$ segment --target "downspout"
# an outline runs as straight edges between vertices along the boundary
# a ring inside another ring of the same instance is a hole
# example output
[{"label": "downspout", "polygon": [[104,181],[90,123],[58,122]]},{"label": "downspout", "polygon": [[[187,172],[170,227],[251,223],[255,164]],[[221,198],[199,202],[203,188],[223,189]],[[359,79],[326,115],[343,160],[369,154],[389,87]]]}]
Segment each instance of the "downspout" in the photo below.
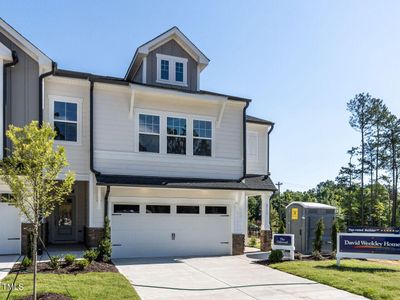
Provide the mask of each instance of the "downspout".
[{"label": "downspout", "polygon": [[44,78],[54,74],[56,70],[57,66],[55,62],[52,62],[52,67],[51,71],[44,73],[39,76],[39,116],[38,120],[39,124],[39,127],[41,127],[43,123],[43,82]]},{"label": "downspout", "polygon": [[247,131],[246,133],[247,128],[246,123],[247,125],[246,116],[247,116],[246,112],[248,107],[250,103],[249,101],[246,101],[246,104],[243,110],[243,174],[241,179],[239,180],[242,181],[246,176],[247,170],[247,140],[246,135],[247,137]]},{"label": "downspout", "polygon": [[107,185],[106,190],[105,196],[104,199],[104,216],[105,218],[108,217],[108,202],[110,191],[110,185]]},{"label": "downspout", "polygon": [[3,118],[3,150],[2,148],[3,153],[3,157],[6,157],[6,140],[7,142],[6,135],[6,115],[7,95],[7,91],[6,93],[7,87],[7,68],[15,66],[18,62],[18,58],[17,54],[15,50],[13,50],[12,53],[12,62],[4,64],[3,67]]},{"label": "downspout", "polygon": [[274,128],[275,123],[272,123],[270,128],[267,134],[268,134],[267,138],[268,146],[267,152],[268,150],[267,157],[267,163],[268,161],[267,170],[267,176],[270,176],[270,135]]},{"label": "downspout", "polygon": [[[93,78],[89,78],[90,86],[90,168],[91,172],[95,174],[96,175],[101,175],[101,173],[94,168],[94,156],[93,158],[94,148],[93,144],[94,142],[94,136],[93,131],[94,133],[93,126],[93,112],[94,92],[94,82]],[[107,186],[107,187],[109,191],[109,186]]]}]

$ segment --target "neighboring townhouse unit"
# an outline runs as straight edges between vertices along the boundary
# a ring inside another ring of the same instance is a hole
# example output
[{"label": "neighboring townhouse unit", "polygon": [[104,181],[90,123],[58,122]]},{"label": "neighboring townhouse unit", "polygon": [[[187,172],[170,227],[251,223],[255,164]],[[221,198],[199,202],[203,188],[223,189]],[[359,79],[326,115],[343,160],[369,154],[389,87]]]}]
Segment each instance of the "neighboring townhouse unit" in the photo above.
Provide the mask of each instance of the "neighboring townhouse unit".
[{"label": "neighboring townhouse unit", "polygon": [[[251,100],[200,89],[200,75],[210,61],[178,28],[174,27],[136,49],[124,79],[58,69],[58,66],[0,18],[0,62],[4,68],[4,84],[2,124],[4,129],[9,124],[23,125],[34,119],[52,124],[57,132],[56,143],[65,147],[71,170],[76,173],[76,181],[72,194],[58,207],[43,226],[43,236],[48,243],[84,243],[91,248],[97,245],[102,235],[105,216],[110,219],[114,258],[131,257],[210,255],[242,254],[244,250],[244,242],[247,231],[247,196],[259,195],[262,202],[262,249],[270,247],[269,200],[276,189],[269,175],[269,134],[273,128],[273,123],[245,114]],[[6,203],[0,203],[0,227],[7,228],[7,232],[0,231],[0,254],[26,252],[27,230],[30,226],[22,221],[15,208]],[[3,183],[0,192],[9,193],[9,189]],[[3,148],[8,142],[4,137]]]}]

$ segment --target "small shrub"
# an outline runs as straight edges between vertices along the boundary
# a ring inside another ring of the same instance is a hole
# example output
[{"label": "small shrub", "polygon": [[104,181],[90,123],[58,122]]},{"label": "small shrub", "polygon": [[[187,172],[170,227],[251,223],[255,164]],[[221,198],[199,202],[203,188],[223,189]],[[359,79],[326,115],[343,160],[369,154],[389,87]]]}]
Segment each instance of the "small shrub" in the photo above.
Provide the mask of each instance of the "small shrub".
[{"label": "small shrub", "polygon": [[99,252],[95,249],[89,249],[91,250],[86,250],[84,253],[84,259],[85,259],[90,263],[91,263],[97,259],[99,255]]},{"label": "small shrub", "polygon": [[302,260],[302,254],[297,252],[296,254],[295,252],[294,258],[295,256],[295,260]]},{"label": "small shrub", "polygon": [[313,259],[319,261],[319,260],[323,260],[324,259],[320,252],[316,250],[312,253],[312,255]]},{"label": "small shrub", "polygon": [[277,263],[282,261],[283,257],[283,252],[280,250],[272,250],[269,256],[268,260],[272,263]]},{"label": "small shrub", "polygon": [[335,219],[332,225],[331,233],[332,251],[332,252],[336,252],[337,248],[337,234],[339,231],[339,225],[337,219]]},{"label": "small shrub", "polygon": [[109,219],[108,217],[105,217],[104,224],[104,235],[98,246],[98,255],[97,259],[104,262],[109,262],[111,259],[112,250],[111,237],[111,231]]},{"label": "small shrub", "polygon": [[67,254],[66,256],[65,254],[64,260],[68,266],[72,265],[74,262],[76,258],[76,256],[72,254]]},{"label": "small shrub", "polygon": [[320,252],[322,251],[323,237],[325,226],[322,218],[318,221],[317,226],[317,227],[315,231],[315,238],[313,244],[313,248],[314,252]]},{"label": "small shrub", "polygon": [[60,263],[61,257],[59,256],[52,256],[51,258],[50,256],[50,261],[49,266],[53,269],[59,269],[60,267]]},{"label": "small shrub", "polygon": [[21,265],[25,268],[27,268],[31,266],[32,264],[32,260],[28,257],[24,257],[24,258],[21,263]]},{"label": "small shrub", "polygon": [[249,246],[251,247],[255,247],[257,243],[257,238],[254,236],[252,236],[249,241]]},{"label": "small shrub", "polygon": [[82,260],[78,260],[75,262],[75,266],[80,270],[84,270],[87,267],[89,266],[90,262],[86,259],[80,259]]},{"label": "small shrub", "polygon": [[279,234],[284,234],[285,232],[285,225],[283,221],[281,219],[280,221],[280,225],[278,231]]}]

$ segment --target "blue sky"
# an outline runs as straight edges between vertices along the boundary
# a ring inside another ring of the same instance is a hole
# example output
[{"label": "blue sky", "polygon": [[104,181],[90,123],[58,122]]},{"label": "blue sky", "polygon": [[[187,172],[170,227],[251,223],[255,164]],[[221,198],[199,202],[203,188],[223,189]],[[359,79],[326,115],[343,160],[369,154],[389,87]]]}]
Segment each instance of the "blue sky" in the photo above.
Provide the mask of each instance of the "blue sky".
[{"label": "blue sky", "polygon": [[274,180],[283,182],[283,189],[305,190],[326,179],[334,179],[340,167],[347,162],[346,150],[358,143],[358,136],[349,126],[345,103],[358,92],[368,92],[383,99],[394,114],[400,115],[400,1],[337,1],[166,1],[69,1],[19,1],[0,1],[0,16],[31,41],[63,68],[119,77],[124,76],[136,47],[176,24],[211,60],[209,65],[201,74],[201,88],[254,99],[248,112],[256,116],[274,121],[276,125],[271,137],[271,172]]}]

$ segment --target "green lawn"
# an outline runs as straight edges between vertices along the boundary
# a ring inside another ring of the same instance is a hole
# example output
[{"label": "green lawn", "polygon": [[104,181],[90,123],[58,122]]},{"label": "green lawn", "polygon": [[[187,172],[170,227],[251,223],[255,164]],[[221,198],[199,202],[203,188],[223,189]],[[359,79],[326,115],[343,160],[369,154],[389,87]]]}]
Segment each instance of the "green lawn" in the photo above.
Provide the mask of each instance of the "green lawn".
[{"label": "green lawn", "polygon": [[371,299],[400,299],[400,265],[391,263],[386,261],[381,262],[377,262],[353,260],[342,260],[340,268],[336,267],[336,261],[332,260],[324,261],[302,261],[284,262],[270,265],[270,267],[309,279],[357,294],[364,296]]},{"label": "green lawn", "polygon": [[[38,274],[38,289],[39,293],[43,292],[47,292],[63,294],[75,299],[89,300],[93,299],[97,300],[102,299],[140,299],[133,287],[125,277],[119,273],[105,272],[91,272],[77,275],[67,274],[60,275],[54,274]],[[32,293],[32,274],[24,274],[18,276],[16,284],[23,284],[24,288],[23,291],[13,291],[11,299],[17,299],[22,296],[28,295]],[[7,283],[12,283],[16,274],[11,274],[2,280],[2,284]],[[8,291],[4,291],[3,286],[0,284],[0,299],[6,299]]]}]

